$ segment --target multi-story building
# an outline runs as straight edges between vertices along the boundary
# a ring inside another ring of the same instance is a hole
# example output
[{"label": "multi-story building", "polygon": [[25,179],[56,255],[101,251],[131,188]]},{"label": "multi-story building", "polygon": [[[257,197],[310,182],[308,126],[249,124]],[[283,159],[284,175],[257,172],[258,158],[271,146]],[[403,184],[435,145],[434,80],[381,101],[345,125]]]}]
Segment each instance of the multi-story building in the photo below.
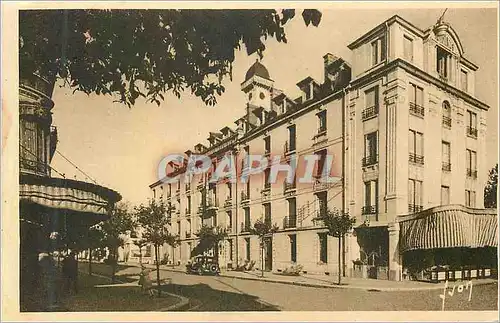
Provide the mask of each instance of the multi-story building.
[{"label": "multi-story building", "polygon": [[[303,96],[293,99],[274,87],[274,82],[265,67],[258,61],[250,67],[240,87],[247,97],[244,116],[236,121],[236,130],[226,126],[218,132],[210,133],[208,146],[197,144],[192,153],[209,155],[217,166],[217,160],[226,154],[233,154],[243,158],[248,154],[279,155],[288,160],[310,154],[320,154],[318,165],[323,165],[327,154],[333,156],[333,173],[340,175],[341,181],[327,185],[318,180],[310,184],[278,182],[268,183],[268,170],[261,176],[250,176],[249,182],[206,184],[206,182],[166,184],[160,180],[150,186],[155,198],[164,198],[176,208],[172,215],[172,231],[180,235],[182,242],[173,252],[180,262],[187,262],[196,243],[194,234],[202,224],[227,227],[230,233],[218,256],[223,266],[246,260],[254,260],[269,270],[281,270],[295,263],[303,265],[305,272],[336,273],[338,266],[338,240],[327,235],[324,226],[316,220],[318,212],[326,207],[338,209],[356,218],[356,230],[346,237],[342,253],[345,273],[349,274],[352,261],[358,259],[374,267],[373,277],[400,280],[404,261],[410,263],[419,257],[414,251],[479,245],[496,247],[496,236],[474,239],[475,233],[466,225],[457,226],[457,222],[475,221],[470,218],[485,219],[473,227],[478,230],[497,225],[495,213],[483,210],[483,190],[487,174],[485,159],[486,112],[489,107],[474,96],[476,65],[466,58],[460,40],[450,25],[441,21],[424,31],[395,15],[351,43],[352,64],[330,54],[324,56],[324,80],[320,83],[309,77],[297,83]],[[280,230],[266,241],[264,254],[261,258],[258,238],[249,234],[249,228],[258,218],[278,224]],[[452,228],[459,228],[468,239],[457,242]],[[429,229],[423,218],[436,220],[442,227]],[[420,229],[418,236],[411,229],[416,227]]]}]

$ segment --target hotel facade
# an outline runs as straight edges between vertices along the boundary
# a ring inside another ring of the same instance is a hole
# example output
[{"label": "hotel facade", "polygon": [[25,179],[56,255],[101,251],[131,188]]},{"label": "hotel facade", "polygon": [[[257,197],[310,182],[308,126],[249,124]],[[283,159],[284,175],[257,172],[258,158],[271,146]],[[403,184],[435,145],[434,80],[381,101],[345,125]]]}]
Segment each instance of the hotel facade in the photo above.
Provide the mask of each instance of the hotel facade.
[{"label": "hotel facade", "polygon": [[[215,169],[218,160],[227,155],[237,156],[238,162],[249,155],[281,156],[281,161],[286,162],[312,154],[319,154],[318,165],[325,165],[326,156],[333,156],[332,172],[342,179],[335,183],[324,184],[318,171],[313,183],[287,183],[282,179],[270,184],[268,170],[261,175],[250,176],[249,181],[208,183],[205,176],[187,182],[183,176],[177,183],[166,183],[160,180],[150,185],[153,198],[163,199],[170,207],[171,232],[180,236],[180,245],[174,248],[165,245],[161,252],[172,262],[183,264],[188,262],[197,243],[196,233],[202,225],[225,227],[230,237],[221,243],[218,256],[221,267],[232,268],[246,260],[255,260],[256,267],[277,272],[299,263],[307,273],[336,274],[338,269],[338,239],[330,237],[317,215],[326,208],[347,212],[356,219],[354,230],[345,237],[341,254],[345,276],[355,275],[355,263],[372,267],[367,277],[396,280],[406,279],[409,271],[423,271],[418,265],[447,265],[458,254],[481,254],[484,260],[493,254],[496,260],[497,234],[496,210],[483,209],[483,191],[488,175],[485,142],[487,105],[475,97],[475,72],[479,67],[466,58],[459,37],[450,25],[442,20],[424,31],[398,16],[393,16],[354,41],[348,46],[353,55],[350,62],[329,53],[324,56],[324,80],[320,82],[308,77],[296,83],[303,93],[299,98],[291,98],[275,87],[272,77],[260,62],[254,62],[240,87],[248,99],[240,105],[246,113],[231,126],[209,133],[208,144],[199,143],[184,155],[201,154],[211,156]],[[276,224],[280,229],[266,240],[262,255],[258,236],[249,234],[249,228],[259,219]],[[477,258],[462,256],[464,264],[477,264]],[[186,172],[182,164],[175,173]]]}]

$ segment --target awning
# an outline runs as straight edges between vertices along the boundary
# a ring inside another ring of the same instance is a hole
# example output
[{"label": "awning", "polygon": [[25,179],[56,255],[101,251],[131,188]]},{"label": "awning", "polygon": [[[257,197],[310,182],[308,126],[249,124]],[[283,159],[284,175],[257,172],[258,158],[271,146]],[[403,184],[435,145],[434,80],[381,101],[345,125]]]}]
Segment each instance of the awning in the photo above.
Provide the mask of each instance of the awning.
[{"label": "awning", "polygon": [[495,209],[475,209],[469,208],[459,205],[448,205],[428,209],[413,215],[403,216],[399,217],[400,230],[399,247],[401,252],[412,250],[425,249],[467,247],[473,248],[484,247],[498,247],[498,217]]}]

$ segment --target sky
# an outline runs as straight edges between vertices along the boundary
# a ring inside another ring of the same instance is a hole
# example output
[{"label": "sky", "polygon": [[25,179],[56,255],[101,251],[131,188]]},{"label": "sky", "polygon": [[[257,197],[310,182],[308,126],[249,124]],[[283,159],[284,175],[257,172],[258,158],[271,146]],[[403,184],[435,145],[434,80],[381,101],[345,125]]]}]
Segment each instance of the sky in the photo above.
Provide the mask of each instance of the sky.
[{"label": "sky", "polygon": [[[144,203],[151,195],[148,186],[157,180],[157,169],[159,161],[168,154],[187,151],[199,142],[205,143],[209,131],[217,131],[227,125],[234,128],[234,121],[245,113],[245,98],[240,89],[240,85],[248,68],[255,62],[257,55],[248,56],[244,49],[236,53],[233,69],[233,82],[226,80],[226,91],[218,100],[216,107],[206,107],[201,100],[186,93],[179,100],[173,95],[167,95],[165,101],[159,106],[141,101],[131,108],[113,101],[112,97],[82,94],[57,85],[54,92],[53,125],[57,126],[59,139],[57,150],[100,184],[116,190],[122,194],[124,200],[133,204]],[[347,45],[383,21],[397,14],[424,30],[436,21],[445,8],[427,9],[378,10],[374,9],[344,9],[322,10],[323,16],[319,27],[306,27],[300,15],[286,25],[288,44],[279,43],[273,39],[265,41],[266,49],[262,62],[267,68],[277,88],[282,89],[290,97],[297,97],[299,93],[296,83],[308,76],[323,82],[323,55],[329,52],[350,62],[352,58]],[[466,56],[480,67],[476,74],[476,97],[491,106],[487,114],[487,164],[489,169],[496,164],[498,153],[498,50],[497,9],[468,9],[450,8],[443,19],[452,25],[461,40]],[[57,153],[50,164],[68,178],[90,181]]]}]

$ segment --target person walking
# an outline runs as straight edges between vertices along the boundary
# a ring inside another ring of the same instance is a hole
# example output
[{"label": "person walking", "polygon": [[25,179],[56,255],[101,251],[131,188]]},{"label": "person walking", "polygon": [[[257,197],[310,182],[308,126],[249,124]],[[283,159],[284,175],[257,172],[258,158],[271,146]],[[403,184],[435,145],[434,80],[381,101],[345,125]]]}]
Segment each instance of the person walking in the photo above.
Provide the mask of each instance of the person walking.
[{"label": "person walking", "polygon": [[67,292],[71,290],[75,293],[78,293],[78,286],[77,282],[78,276],[78,264],[75,253],[72,251],[63,261],[62,271],[65,281],[65,288]]}]

